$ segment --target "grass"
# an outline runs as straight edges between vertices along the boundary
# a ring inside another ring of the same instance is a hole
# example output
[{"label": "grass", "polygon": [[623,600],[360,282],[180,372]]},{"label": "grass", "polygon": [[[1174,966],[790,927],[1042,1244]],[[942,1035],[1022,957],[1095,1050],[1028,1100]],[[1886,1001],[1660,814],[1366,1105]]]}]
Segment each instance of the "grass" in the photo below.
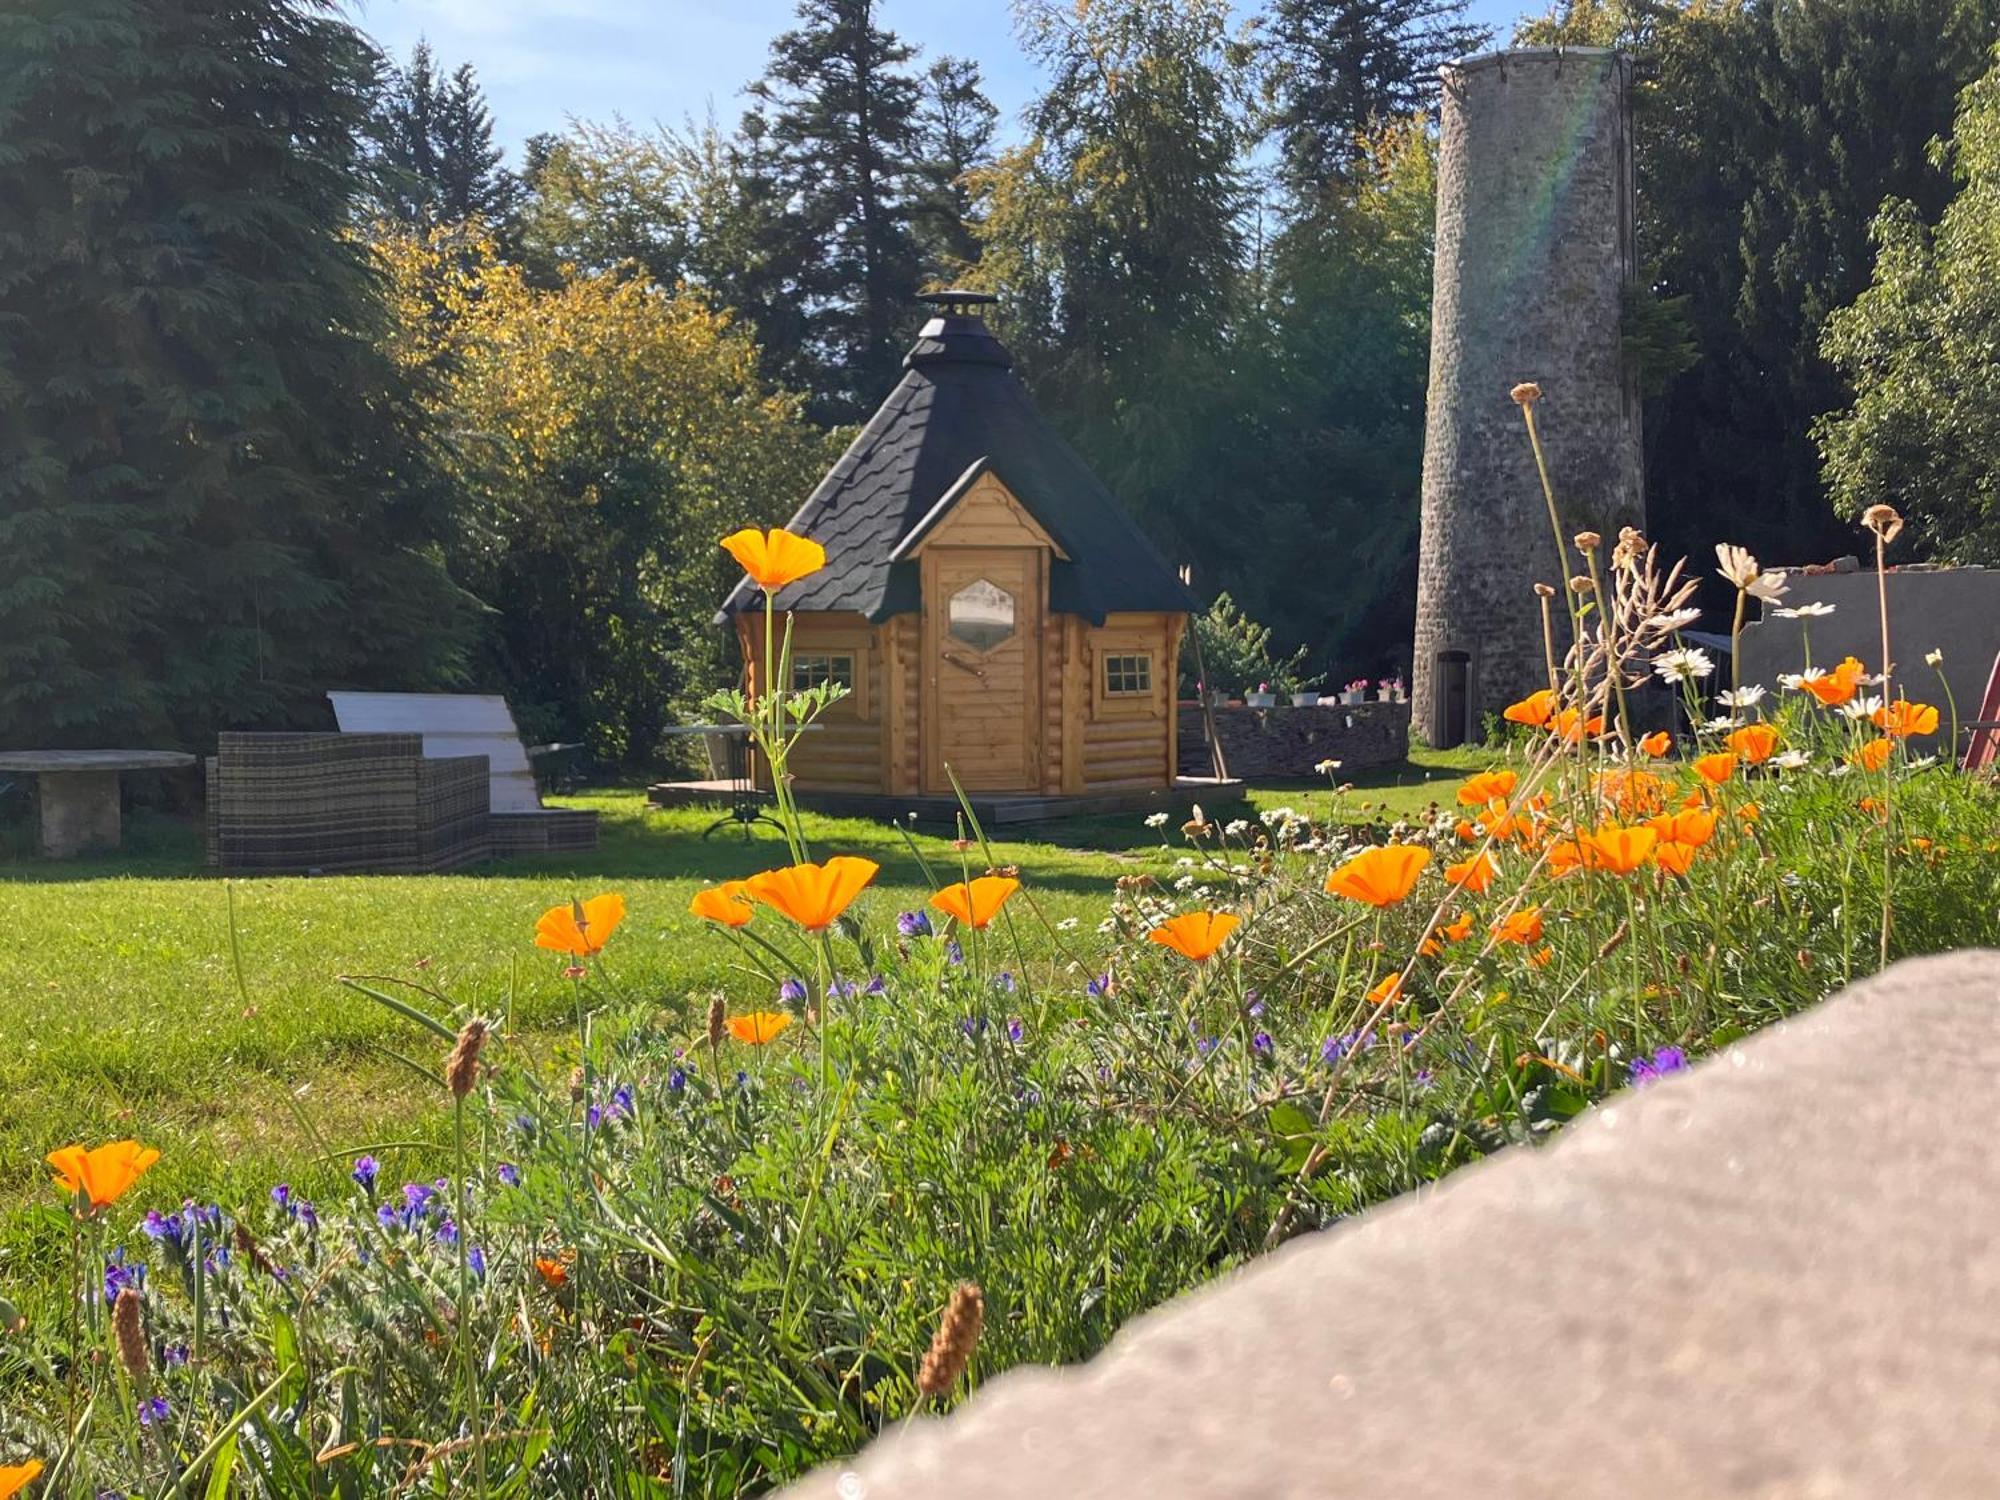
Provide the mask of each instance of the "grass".
[{"label": "grass", "polygon": [[[736,964],[734,948],[685,912],[696,888],[778,863],[782,845],[764,830],[747,842],[730,830],[702,840],[708,809],[653,810],[628,789],[569,799],[601,811],[604,835],[594,855],[518,859],[452,875],[219,880],[205,876],[194,826],[162,815],[134,814],[121,856],[51,864],[19,853],[0,854],[0,875],[16,940],[0,949],[0,1030],[14,1041],[0,1056],[0,1209],[0,1288],[42,1279],[61,1230],[47,1213],[42,1154],[58,1144],[131,1134],[170,1149],[135,1201],[136,1211],[192,1195],[246,1202],[283,1177],[307,1187],[341,1171],[320,1148],[400,1142],[435,1147],[444,1122],[398,1054],[435,1066],[429,1039],[336,982],[336,974],[404,975],[439,989],[469,1013],[507,1016],[526,1037],[568,1025],[570,992],[528,938],[536,914],[573,894],[620,889],[631,907],[628,927],[654,940],[620,946],[643,959],[604,975],[631,995],[667,999],[724,988],[737,1000],[762,996],[768,985]],[[1018,864],[1050,915],[1094,930],[1118,875],[1166,869],[1159,834],[1124,816],[1045,825],[997,844],[999,859]],[[1363,777],[1338,803],[1324,782],[1255,786],[1244,796],[1248,813],[1286,804],[1313,815],[1392,821],[1441,800],[1484,753],[1414,751],[1410,762]],[[901,835],[879,822],[811,817],[807,826],[817,849],[862,854],[884,865],[867,905],[877,916],[921,905],[931,888]],[[915,841],[936,870],[957,869],[948,840],[927,832]]]}]

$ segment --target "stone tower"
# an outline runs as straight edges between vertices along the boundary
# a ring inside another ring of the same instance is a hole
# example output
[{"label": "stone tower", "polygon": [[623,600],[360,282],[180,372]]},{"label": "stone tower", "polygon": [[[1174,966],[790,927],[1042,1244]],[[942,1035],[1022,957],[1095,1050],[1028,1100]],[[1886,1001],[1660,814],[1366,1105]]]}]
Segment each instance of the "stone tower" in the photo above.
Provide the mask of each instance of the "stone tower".
[{"label": "stone tower", "polygon": [[1643,523],[1639,392],[1621,350],[1622,310],[1636,268],[1629,58],[1605,49],[1508,49],[1444,67],[1433,316],[1413,674],[1413,712],[1419,732],[1433,746],[1451,746],[1480,736],[1483,718],[1547,682],[1535,582],[1564,585],[1525,426],[1509,392],[1519,382],[1536,381],[1545,393],[1537,413],[1566,536],[1589,527],[1614,538],[1620,525]]}]

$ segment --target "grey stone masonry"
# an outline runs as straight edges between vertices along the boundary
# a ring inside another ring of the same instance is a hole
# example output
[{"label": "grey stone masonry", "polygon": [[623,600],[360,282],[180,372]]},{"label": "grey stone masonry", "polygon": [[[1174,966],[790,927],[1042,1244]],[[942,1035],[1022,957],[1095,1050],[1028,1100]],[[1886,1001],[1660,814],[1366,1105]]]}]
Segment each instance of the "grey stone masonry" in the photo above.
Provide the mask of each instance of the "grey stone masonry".
[{"label": "grey stone masonry", "polygon": [[795,1487],[798,1500],[1049,1500],[1053,1497],[1364,1497],[1368,1500],[1751,1497],[1774,1500],[2000,1496],[2000,1162],[1985,1124],[2000,1105],[2000,952],[1910,960],[1677,1076],[1617,1096],[1579,1117],[1545,1150],[1516,1149],[1303,1241],[1129,1325],[1099,1358],[1072,1370],[1021,1370],[989,1380],[958,1415],[902,1431]]},{"label": "grey stone masonry", "polygon": [[[1304,709],[1284,705],[1266,710],[1226,706],[1212,711],[1231,777],[1240,779],[1314,777],[1322,761],[1339,760],[1341,774],[1402,761],[1408,756],[1409,704],[1378,701],[1352,705],[1325,703]],[[1210,774],[1204,715],[1199,706],[1184,704],[1179,708],[1178,733],[1179,772],[1185,777]]]},{"label": "grey stone masonry", "polygon": [[1522,415],[1509,393],[1519,382],[1538,382],[1545,396],[1537,409],[1566,538],[1585,527],[1611,536],[1643,518],[1639,396],[1621,346],[1624,296],[1636,273],[1628,58],[1602,49],[1516,49],[1467,60],[1443,69],[1434,295],[1412,696],[1419,733],[1431,744],[1452,745],[1479,736],[1482,718],[1547,682],[1535,583],[1565,584]]}]

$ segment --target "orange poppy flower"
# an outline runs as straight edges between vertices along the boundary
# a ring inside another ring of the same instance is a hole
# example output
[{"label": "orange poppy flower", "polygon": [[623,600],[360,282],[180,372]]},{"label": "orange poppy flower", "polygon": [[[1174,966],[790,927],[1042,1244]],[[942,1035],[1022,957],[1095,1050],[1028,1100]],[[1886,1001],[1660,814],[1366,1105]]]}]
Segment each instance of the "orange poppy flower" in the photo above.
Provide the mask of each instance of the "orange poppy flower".
[{"label": "orange poppy flower", "polygon": [[1503,944],[1529,945],[1540,941],[1543,935],[1544,927],[1540,906],[1521,908],[1512,913],[1501,922],[1492,925],[1490,929],[1496,942]]},{"label": "orange poppy flower", "polygon": [[729,1032],[736,1040],[748,1045],[761,1046],[773,1041],[792,1024],[792,1016],[783,1012],[761,1010],[741,1015],[728,1017],[726,1023]]},{"label": "orange poppy flower", "polygon": [[1595,738],[1603,732],[1605,721],[1602,715],[1595,715],[1585,720],[1579,710],[1573,707],[1564,709],[1557,713],[1547,726],[1550,732],[1559,736],[1569,745],[1579,744],[1586,737]]},{"label": "orange poppy flower", "polygon": [[1735,810],[1735,815],[1745,823],[1753,823],[1761,819],[1761,809],[1758,803],[1750,802],[1744,804]]},{"label": "orange poppy flower", "polygon": [[535,942],[538,947],[577,957],[591,956],[601,951],[610,936],[627,912],[623,894],[609,893],[584,901],[575,900],[549,909],[537,920]]},{"label": "orange poppy flower", "polygon": [[1528,956],[1528,961],[1531,966],[1538,968],[1543,968],[1549,965],[1554,956],[1552,947],[1546,946]]},{"label": "orange poppy flower", "polygon": [[1800,690],[1807,692],[1824,707],[1839,707],[1853,698],[1865,674],[1863,663],[1849,655],[1829,673],[1803,680],[1799,684]]},{"label": "orange poppy flower", "polygon": [[1605,802],[1628,816],[1646,815],[1657,811],[1663,806],[1667,784],[1659,777],[1645,770],[1631,769],[1608,773],[1597,780],[1598,793]]},{"label": "orange poppy flower", "polygon": [[1546,865],[1552,877],[1558,878],[1572,873],[1586,864],[1584,848],[1576,839],[1565,839],[1552,844],[1548,850]]},{"label": "orange poppy flower", "polygon": [[1528,697],[1509,706],[1503,712],[1503,718],[1508,721],[1535,727],[1543,727],[1549,723],[1557,709],[1557,696],[1553,690],[1544,689],[1531,693]]},{"label": "orange poppy flower", "polygon": [[746,893],[811,932],[822,931],[836,921],[862,890],[872,881],[881,868],[873,861],[855,856],[835,856],[823,864],[803,863],[754,875],[744,882]]},{"label": "orange poppy flower", "polygon": [[1733,752],[1717,752],[1699,758],[1692,763],[1694,771],[1703,780],[1714,786],[1720,786],[1730,780],[1734,773],[1738,758]]},{"label": "orange poppy flower", "polygon": [[1397,905],[1411,893],[1422,870],[1431,862],[1430,850],[1415,845],[1389,844],[1370,848],[1350,859],[1332,872],[1325,884],[1325,891],[1380,908]]},{"label": "orange poppy flower", "polygon": [[537,1257],[534,1261],[534,1267],[546,1287],[552,1291],[559,1290],[567,1284],[569,1277],[569,1271],[564,1259],[549,1257]]},{"label": "orange poppy flower", "polygon": [[1695,846],[1674,841],[1665,841],[1657,844],[1653,857],[1660,868],[1674,875],[1684,876],[1688,874],[1697,853]]},{"label": "orange poppy flower", "polygon": [[1517,784],[1517,775],[1512,769],[1497,769],[1478,773],[1466,780],[1457,790],[1456,799],[1461,806],[1479,807],[1496,800],[1509,797]]},{"label": "orange poppy flower", "polygon": [[823,568],[826,562],[826,551],[820,543],[779,528],[761,532],[754,528],[745,528],[723,539],[721,544],[760,588],[772,593]]},{"label": "orange poppy flower", "polygon": [[1473,927],[1473,920],[1469,912],[1461,915],[1453,921],[1443,925],[1438,929],[1445,937],[1454,942],[1464,941],[1470,934]]},{"label": "orange poppy flower", "polygon": [[1607,825],[1585,835],[1587,862],[1594,868],[1604,869],[1618,875],[1630,874],[1648,863],[1658,842],[1658,833],[1650,826]]},{"label": "orange poppy flower", "polygon": [[1861,799],[1858,804],[1859,809],[1880,818],[1886,816],[1886,805],[1882,800],[1870,795]]},{"label": "orange poppy flower", "polygon": [[30,1460],[20,1465],[0,1466],[0,1500],[10,1500],[43,1472],[43,1464],[37,1460]]},{"label": "orange poppy flower", "polygon": [[752,920],[754,912],[743,881],[733,880],[697,892],[690,902],[689,911],[695,916],[732,928],[741,928]]},{"label": "orange poppy flower", "polygon": [[1939,711],[1933,706],[1899,699],[1885,707],[1876,709],[1871,716],[1872,722],[1889,736],[1897,738],[1935,733],[1939,724]]},{"label": "orange poppy flower", "polygon": [[116,1202],[160,1157],[160,1151],[129,1139],[90,1148],[73,1144],[49,1153],[45,1159],[55,1173],[54,1182],[72,1197],[85,1197],[88,1211],[93,1213]]},{"label": "orange poppy flower", "polygon": [[1470,820],[1460,818],[1455,826],[1455,836],[1462,841],[1475,841],[1479,836],[1478,830]]},{"label": "orange poppy flower", "polygon": [[1403,980],[1400,972],[1386,975],[1367,991],[1365,999],[1373,1005],[1393,1004],[1400,998],[1403,988]]},{"label": "orange poppy flower", "polygon": [[1672,748],[1672,735],[1667,731],[1662,730],[1648,734],[1640,739],[1639,748],[1647,756],[1657,758],[1665,756]]},{"label": "orange poppy flower", "polygon": [[1648,824],[1655,832],[1661,844],[1678,843],[1697,848],[1707,843],[1712,836],[1716,825],[1716,814],[1698,806],[1684,809],[1674,814],[1666,814],[1650,819]]},{"label": "orange poppy flower", "polygon": [[1498,872],[1497,863],[1489,852],[1483,851],[1470,858],[1447,866],[1443,874],[1447,882],[1473,894],[1483,893],[1492,883]]},{"label": "orange poppy flower", "polygon": [[1020,881],[1013,878],[990,875],[947,887],[933,896],[930,903],[934,908],[975,929],[985,929],[1012,894],[1020,888]]},{"label": "orange poppy flower", "polygon": [[1726,741],[1730,749],[1740,755],[1745,763],[1752,765],[1762,764],[1776,750],[1780,737],[1778,731],[1771,725],[1759,722],[1743,726],[1730,734]]},{"label": "orange poppy flower", "polygon": [[1880,772],[1889,761],[1893,748],[1893,741],[1887,737],[1868,742],[1850,755],[1850,761],[1868,773]]},{"label": "orange poppy flower", "polygon": [[1197,963],[1204,963],[1213,957],[1240,923],[1241,918],[1232,912],[1195,911],[1181,914],[1147,932],[1148,941],[1168,948]]}]

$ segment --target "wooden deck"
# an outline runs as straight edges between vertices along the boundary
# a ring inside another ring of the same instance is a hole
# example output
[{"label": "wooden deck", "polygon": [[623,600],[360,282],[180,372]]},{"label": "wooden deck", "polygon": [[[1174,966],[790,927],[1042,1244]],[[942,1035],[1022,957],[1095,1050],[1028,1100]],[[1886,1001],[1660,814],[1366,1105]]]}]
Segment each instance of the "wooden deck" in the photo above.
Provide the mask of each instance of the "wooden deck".
[{"label": "wooden deck", "polygon": [[[1072,796],[971,794],[968,799],[978,820],[987,827],[1162,810],[1184,814],[1196,802],[1204,802],[1212,810],[1240,799],[1242,781],[1182,777],[1171,787],[1110,790]],[[899,820],[914,814],[918,822],[950,824],[960,809],[954,796],[909,796],[801,790],[796,799],[807,810],[828,814]],[[647,789],[650,802],[659,807],[699,806],[729,806],[736,794],[727,780],[701,780],[658,783]],[[768,805],[768,794],[759,794],[759,802]]]}]

